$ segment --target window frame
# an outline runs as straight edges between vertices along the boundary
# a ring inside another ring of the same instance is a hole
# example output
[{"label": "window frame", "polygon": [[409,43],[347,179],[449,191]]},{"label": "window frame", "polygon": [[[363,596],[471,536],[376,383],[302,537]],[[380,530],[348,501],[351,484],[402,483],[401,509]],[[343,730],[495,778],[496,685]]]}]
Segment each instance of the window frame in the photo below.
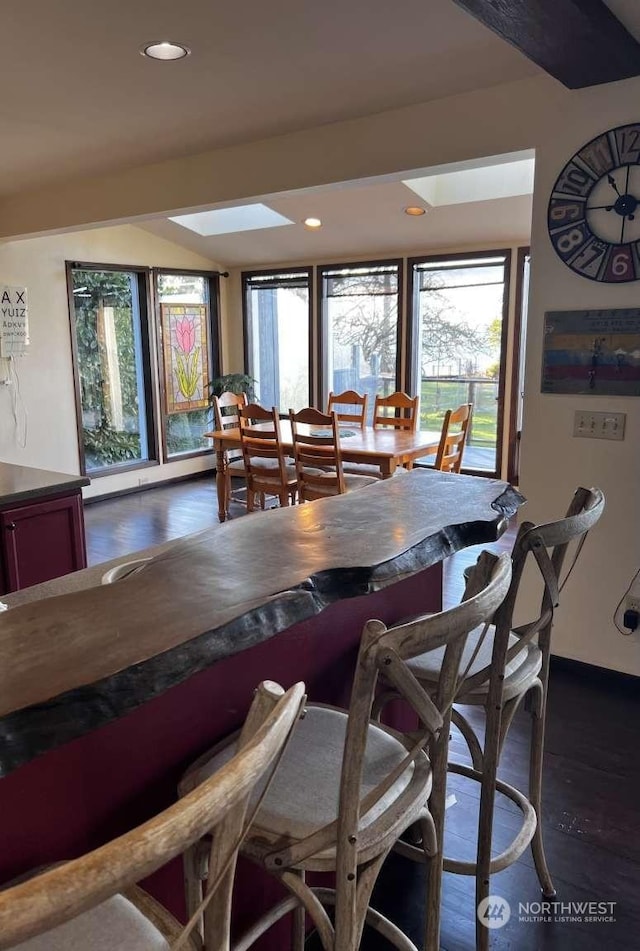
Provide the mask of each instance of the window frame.
[{"label": "window frame", "polygon": [[[242,305],[244,373],[254,378],[254,369],[252,365],[253,339],[253,330],[248,301],[248,288],[253,276],[276,278],[283,275],[296,275],[302,277],[306,277],[308,290],[308,405],[313,407],[316,378],[316,369],[314,365],[313,330],[313,267],[298,267],[284,268],[277,268],[245,270],[241,272],[241,289]],[[286,408],[279,407],[281,414],[286,412]],[[274,283],[274,287],[287,285]]]},{"label": "window frame", "polygon": [[[150,268],[145,266],[73,261],[66,260],[65,265],[69,315],[69,322],[75,398],[77,439],[80,473],[89,476],[92,480],[159,465],[160,455],[152,358],[154,347],[154,328],[151,319],[152,309]],[[79,354],[76,327],[75,304],[73,292],[73,270],[109,271],[136,274],[142,357],[141,375],[144,383],[145,405],[145,417],[149,455],[148,459],[103,467],[87,471],[83,432],[83,410],[81,392]]]},{"label": "window frame", "polygon": [[450,254],[428,254],[407,258],[408,279],[407,284],[407,328],[405,357],[408,392],[417,392],[417,382],[414,378],[414,371],[416,364],[417,322],[419,315],[416,311],[416,290],[417,264],[463,261],[480,261],[497,257],[504,257],[504,273],[502,317],[500,349],[500,368],[497,404],[497,420],[501,423],[497,427],[495,466],[494,470],[469,469],[463,466],[461,471],[466,474],[490,478],[500,478],[503,466],[503,453],[505,430],[509,430],[509,420],[506,415],[505,400],[507,368],[507,355],[510,303],[510,288],[512,251],[510,247],[477,251],[457,252]]},{"label": "window frame", "polygon": [[524,287],[525,265],[527,257],[531,263],[531,250],[530,245],[517,247],[516,258],[515,295],[513,325],[511,392],[509,412],[509,425],[507,471],[507,480],[511,483],[517,485],[519,480],[520,434],[518,428],[518,405],[520,397],[520,390],[524,383],[524,372],[520,374],[524,343],[523,339]]},{"label": "window frame", "polygon": [[402,329],[405,297],[405,288],[404,273],[405,263],[403,258],[386,258],[384,259],[324,264],[315,266],[316,283],[317,331],[317,352],[319,391],[318,395],[323,412],[327,404],[330,390],[327,371],[328,345],[327,334],[328,330],[324,305],[325,300],[324,287],[325,272],[336,270],[363,269],[381,267],[396,267],[398,284],[397,297],[396,358],[396,369],[395,386],[396,390],[402,390]]},{"label": "window frame", "polygon": [[221,364],[220,357],[220,271],[166,267],[154,267],[150,269],[152,285],[155,322],[157,386],[160,422],[162,437],[162,464],[170,464],[202,456],[212,455],[214,451],[213,446],[197,449],[174,455],[168,455],[167,430],[166,396],[161,314],[160,309],[161,302],[158,290],[158,276],[163,275],[180,275],[201,277],[207,280],[209,313],[209,363],[211,379],[219,376]]}]

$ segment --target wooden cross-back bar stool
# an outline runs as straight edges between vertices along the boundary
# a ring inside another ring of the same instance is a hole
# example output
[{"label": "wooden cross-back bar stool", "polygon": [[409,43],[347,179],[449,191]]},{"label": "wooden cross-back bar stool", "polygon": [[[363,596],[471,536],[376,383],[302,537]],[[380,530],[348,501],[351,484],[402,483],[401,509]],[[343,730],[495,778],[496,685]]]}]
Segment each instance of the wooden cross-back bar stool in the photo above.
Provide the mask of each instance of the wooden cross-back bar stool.
[{"label": "wooden cross-back bar stool", "polygon": [[[543,754],[552,626],[562,587],[560,576],[571,544],[576,548],[565,580],[570,576],[588,531],[597,523],[604,509],[604,494],[598,489],[577,489],[565,517],[539,526],[527,521],[520,526],[512,553],[513,573],[509,591],[490,628],[474,630],[468,639],[460,664],[460,683],[452,718],[468,747],[473,766],[449,762],[449,771],[480,783],[481,791],[476,862],[467,862],[444,857],[444,870],[476,878],[476,907],[490,895],[490,875],[509,867],[531,845],[534,862],[544,897],[555,897],[555,890],[544,853],[541,818]],[[532,696],[532,724],[528,796],[497,777],[500,756],[514,715],[527,694]],[[491,855],[495,793],[503,794],[518,806],[523,815],[521,827],[512,842],[499,855]],[[537,565],[542,594],[538,616],[526,624],[513,627],[513,615],[526,562]],[[431,696],[437,691],[444,659],[441,651],[413,657],[407,664],[412,675]],[[483,707],[485,728],[482,738],[457,706]],[[476,943],[479,951],[489,949],[489,932],[470,908],[468,913],[476,919]],[[439,935],[433,917],[427,935],[427,951],[439,950]],[[375,711],[377,715],[398,693],[392,689],[378,696]],[[431,877],[429,901],[432,906],[440,901],[438,877]],[[403,842],[397,850],[420,861],[421,851]],[[444,825],[444,812],[433,815],[438,829]]]},{"label": "wooden cross-back bar stool", "polygon": [[[417,822],[422,834],[423,858],[428,862],[436,855],[434,874],[438,874],[438,845],[426,799],[444,794],[446,783],[446,751],[440,754],[456,689],[459,658],[470,630],[490,620],[510,587],[511,565],[509,556],[484,553],[468,582],[464,601],[453,609],[391,628],[376,620],[368,621],[363,631],[348,711],[325,705],[308,705],[282,758],[279,769],[242,846],[242,852],[275,876],[292,895],[258,921],[235,945],[235,951],[245,951],[274,923],[297,906],[303,908],[313,921],[324,951],[358,951],[365,923],[381,933],[398,951],[417,951],[415,945],[397,926],[368,905],[380,868],[400,835]],[[406,735],[372,723],[370,718],[379,675],[383,670],[420,719],[418,733]],[[432,700],[409,673],[408,662],[415,654],[446,647],[436,694]],[[233,753],[236,741],[231,737],[193,763],[182,780],[180,791],[187,794]],[[311,886],[305,881],[307,872],[336,872],[336,889]],[[305,937],[304,920],[299,915],[295,921],[293,949],[302,951]],[[190,882],[188,895],[192,905],[197,901],[199,882]],[[433,906],[428,913],[438,915],[440,910]],[[327,906],[336,908],[331,918]]]},{"label": "wooden cross-back bar stool", "polygon": [[[189,794],[146,823],[78,859],[62,863],[0,891],[0,950],[19,946],[21,951],[69,951],[74,948],[89,951],[154,951],[186,949],[190,951],[228,951],[231,893],[238,847],[250,817],[245,814],[254,789],[270,779],[304,702],[304,684],[297,684],[285,693],[278,685],[266,682],[258,689],[237,744],[237,752],[229,761]],[[208,867],[205,944],[195,928],[198,918],[183,928],[166,909],[135,884],[201,840],[204,835],[212,836]]]}]

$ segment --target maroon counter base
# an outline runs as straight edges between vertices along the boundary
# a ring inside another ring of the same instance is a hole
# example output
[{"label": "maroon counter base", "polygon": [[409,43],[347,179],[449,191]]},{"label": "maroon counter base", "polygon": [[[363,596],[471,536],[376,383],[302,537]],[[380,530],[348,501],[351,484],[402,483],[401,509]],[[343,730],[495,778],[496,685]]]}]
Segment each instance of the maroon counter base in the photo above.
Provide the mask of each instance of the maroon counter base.
[{"label": "maroon counter base", "polygon": [[[3,828],[0,855],[0,882],[43,863],[73,857],[127,830],[169,805],[175,799],[177,782],[184,768],[211,744],[240,725],[257,682],[271,678],[286,687],[298,680],[305,680],[310,700],[348,705],[351,678],[361,631],[367,619],[378,618],[389,624],[416,613],[441,609],[442,567],[438,564],[368,596],[337,602],[317,616],[243,652],[223,660],[140,707],[132,713],[41,756],[0,780],[0,814]],[[239,932],[280,897],[280,885],[246,862],[239,863],[234,913]],[[181,864],[175,861],[148,880],[145,886],[180,918],[184,917]],[[287,922],[280,923],[255,946],[263,951],[280,951],[287,946]]]}]

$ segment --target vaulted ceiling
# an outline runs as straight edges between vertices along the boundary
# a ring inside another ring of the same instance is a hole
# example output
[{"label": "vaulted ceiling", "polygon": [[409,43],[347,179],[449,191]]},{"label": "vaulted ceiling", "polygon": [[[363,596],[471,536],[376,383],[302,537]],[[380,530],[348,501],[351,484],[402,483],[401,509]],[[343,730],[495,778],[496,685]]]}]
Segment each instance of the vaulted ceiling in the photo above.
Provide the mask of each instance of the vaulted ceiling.
[{"label": "vaulted ceiling", "polygon": [[[0,69],[0,195],[32,188],[49,182],[84,176],[244,142],[535,75],[537,67],[449,0],[349,0],[302,3],[298,0],[248,0],[244,3],[204,0],[110,0],[101,4],[74,0],[3,0]],[[154,62],[141,56],[138,49],[147,41],[168,38],[188,45],[193,54],[175,63]]]},{"label": "vaulted ceiling", "polygon": [[[595,22],[602,58],[633,74],[640,24],[638,0],[324,0],[323,3],[247,0],[244,4],[208,0],[109,0],[108,3],[88,4],[86,0],[4,0],[2,7],[0,198],[536,76],[552,61],[537,53],[566,53],[571,69],[593,40]],[[333,236],[328,229],[298,245],[298,256],[347,253],[359,233],[387,249],[410,247],[421,228],[425,244],[455,243],[455,209],[447,221],[443,209],[410,223],[400,217],[371,239],[371,224],[404,203],[401,182],[360,183],[350,197],[321,192],[313,203],[319,214],[330,208],[337,218]],[[500,240],[510,232],[521,232],[530,210],[530,199],[507,199],[499,214],[487,206],[467,209],[465,243],[473,243],[481,226]],[[140,55],[140,47],[151,40],[173,39],[191,48],[191,55],[175,63],[153,62]],[[207,251],[231,262],[265,254],[255,236],[225,242],[226,255],[211,245]],[[301,196],[277,196],[273,207],[299,214],[308,204]],[[290,257],[275,231],[269,261]],[[180,232],[168,221],[147,226],[176,240]],[[566,24],[578,24],[583,34],[580,49]],[[504,28],[505,10],[516,24],[516,36]],[[349,211],[350,238],[337,226]]]}]

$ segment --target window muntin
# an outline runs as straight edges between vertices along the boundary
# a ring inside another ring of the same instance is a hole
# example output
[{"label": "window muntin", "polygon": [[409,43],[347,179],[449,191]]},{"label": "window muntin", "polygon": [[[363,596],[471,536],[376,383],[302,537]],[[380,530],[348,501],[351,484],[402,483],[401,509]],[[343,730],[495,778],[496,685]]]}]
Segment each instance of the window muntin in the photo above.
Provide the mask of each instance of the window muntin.
[{"label": "window muntin", "polygon": [[247,371],[255,379],[255,398],[266,407],[277,406],[284,414],[290,409],[298,410],[311,404],[311,386],[309,352],[310,300],[310,273],[305,270],[279,273],[257,272],[243,275],[247,342]]}]

